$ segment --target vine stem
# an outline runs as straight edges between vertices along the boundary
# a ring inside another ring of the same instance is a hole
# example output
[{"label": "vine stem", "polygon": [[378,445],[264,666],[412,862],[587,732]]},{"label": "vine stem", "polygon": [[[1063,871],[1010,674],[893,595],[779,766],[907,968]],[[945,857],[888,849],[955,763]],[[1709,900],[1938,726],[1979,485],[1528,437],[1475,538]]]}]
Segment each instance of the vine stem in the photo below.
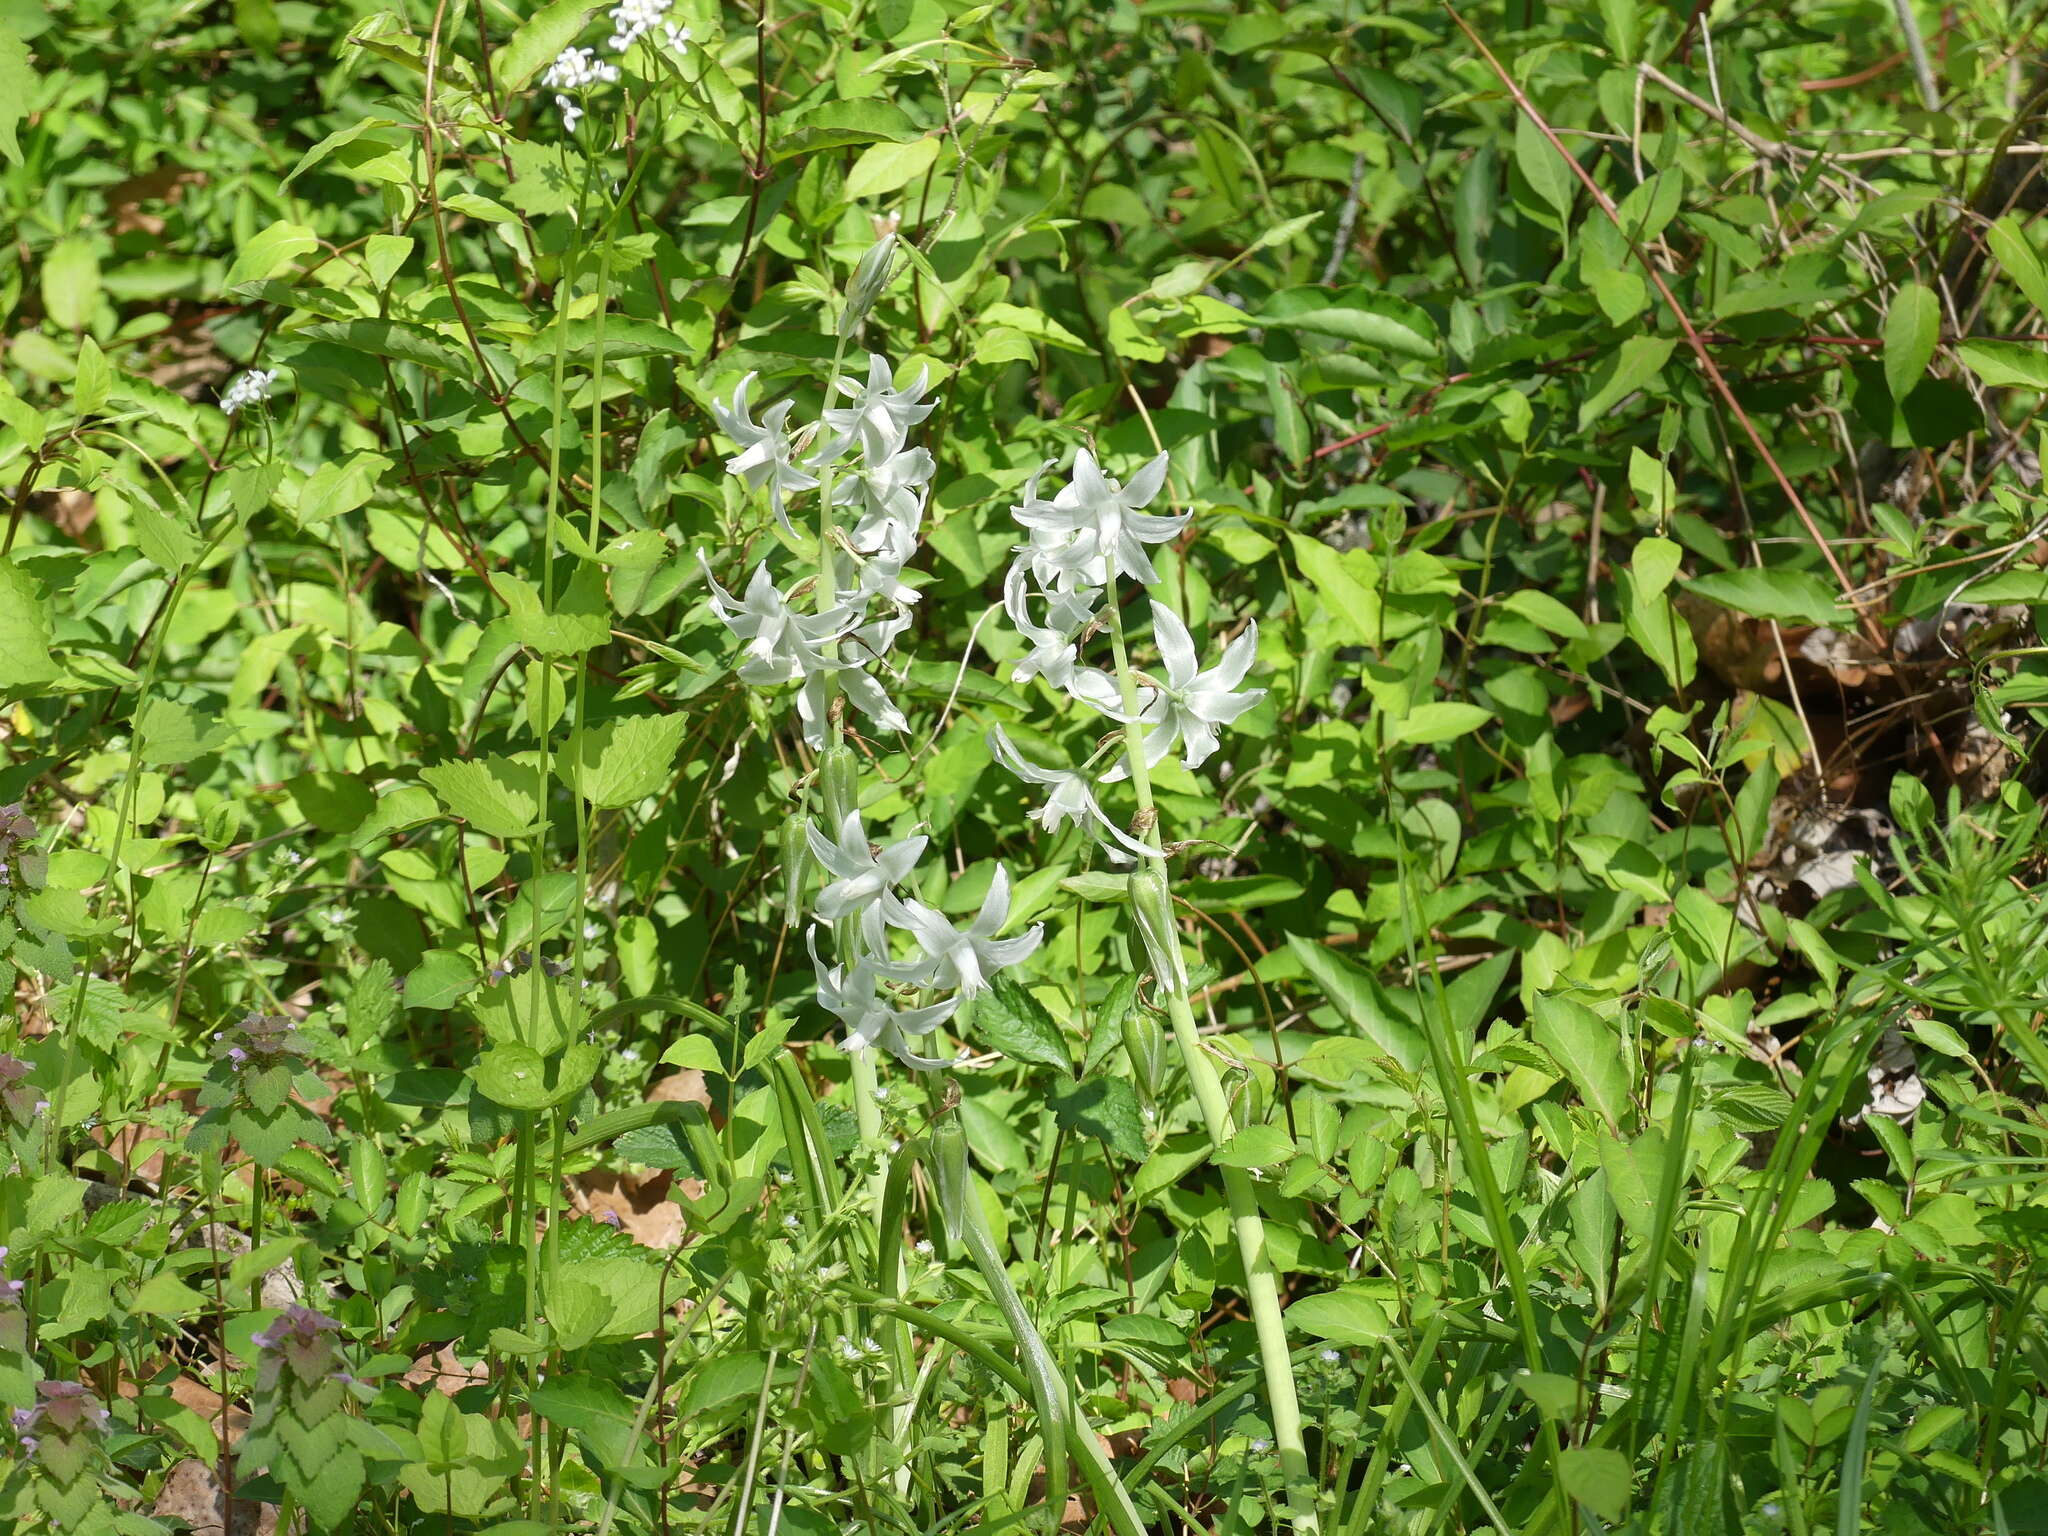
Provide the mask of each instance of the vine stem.
[{"label": "vine stem", "polygon": [[[1143,864],[1167,899],[1160,903],[1157,940],[1169,953],[1170,964],[1154,964],[1175,1038],[1206,1132],[1219,1149],[1237,1130],[1222,1083],[1201,1041],[1188,992],[1187,974],[1171,919],[1170,876],[1160,836],[1139,717],[1137,683],[1131,665],[1115,579],[1112,575],[1105,604],[1122,702],[1125,760],[1139,809],[1138,824],[1149,855]],[[1292,1530],[1299,1536],[1320,1536],[1315,1481],[1306,1450],[1301,1413],[1275,1272],[1267,1248],[1265,1228],[1248,1172],[1236,1167],[1220,1167],[1230,1219],[1246,1277],[1246,1299],[1252,1315]],[[1142,928],[1147,918],[1134,881],[1134,913]]]}]

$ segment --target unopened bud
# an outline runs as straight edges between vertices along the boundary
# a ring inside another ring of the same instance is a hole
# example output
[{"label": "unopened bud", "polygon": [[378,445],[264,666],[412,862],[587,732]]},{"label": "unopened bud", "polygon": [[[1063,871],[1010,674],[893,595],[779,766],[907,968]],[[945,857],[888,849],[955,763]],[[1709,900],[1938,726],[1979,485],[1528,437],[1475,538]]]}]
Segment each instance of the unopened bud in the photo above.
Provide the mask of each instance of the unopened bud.
[{"label": "unopened bud", "polygon": [[898,237],[893,230],[886,234],[863,256],[854,276],[841,317],[840,334],[849,337],[857,330],[887,285],[893,264],[892,260]]},{"label": "unopened bud", "polygon": [[1178,935],[1173,922],[1171,897],[1164,874],[1155,867],[1140,867],[1129,876],[1129,886],[1132,908],[1149,963],[1162,988],[1178,995],[1186,994],[1188,984]]}]

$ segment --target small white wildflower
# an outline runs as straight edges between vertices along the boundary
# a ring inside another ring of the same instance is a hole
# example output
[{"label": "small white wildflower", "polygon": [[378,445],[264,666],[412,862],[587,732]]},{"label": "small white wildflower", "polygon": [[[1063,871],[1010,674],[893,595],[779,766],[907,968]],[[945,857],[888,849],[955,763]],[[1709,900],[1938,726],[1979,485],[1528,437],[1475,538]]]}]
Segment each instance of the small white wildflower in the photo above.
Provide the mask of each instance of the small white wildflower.
[{"label": "small white wildflower", "polygon": [[[1218,727],[1232,723],[1264,695],[1265,689],[1238,690],[1255,657],[1258,629],[1255,622],[1228,645],[1215,667],[1202,672],[1194,641],[1182,619],[1171,609],[1156,602],[1152,604],[1155,640],[1167,675],[1160,688],[1149,690],[1146,705],[1133,717],[1109,710],[1117,718],[1137,720],[1152,727],[1143,741],[1147,766],[1158,764],[1177,743],[1182,746],[1182,763],[1192,770],[1216,752]],[[1110,782],[1125,777],[1129,765],[1121,763],[1103,778]]]},{"label": "small white wildflower", "polygon": [[277,374],[275,370],[250,369],[237,376],[223,393],[220,402],[222,413],[232,416],[243,407],[270,399]]},{"label": "small white wildflower", "polygon": [[1008,870],[998,865],[979,913],[965,930],[956,929],[945,916],[917,901],[904,902],[885,894],[881,910],[891,925],[909,934],[924,955],[918,960],[902,963],[875,962],[875,970],[883,975],[959,991],[966,998],[982,992],[999,970],[1021,962],[1037,949],[1043,938],[1043,925],[1035,924],[1024,933],[1007,939],[996,938],[1007,922],[1012,898]]},{"label": "small white wildflower", "polygon": [[864,1337],[861,1341],[860,1350],[865,1354],[879,1356],[882,1352],[882,1348],[876,1340],[871,1337]]},{"label": "small white wildflower", "polygon": [[625,0],[608,12],[614,31],[607,44],[614,53],[624,53],[641,37],[663,22],[671,7],[671,0]]},{"label": "small white wildflower", "polygon": [[880,988],[881,966],[865,955],[850,967],[825,965],[816,952],[815,929],[807,938],[817,975],[817,995],[820,1006],[840,1020],[845,1030],[844,1050],[856,1051],[878,1046],[889,1051],[898,1061],[917,1070],[933,1070],[951,1064],[946,1058],[925,1058],[912,1052],[904,1036],[918,1036],[931,1032],[953,1014],[960,999],[952,998],[921,1007],[898,1010]]},{"label": "small white wildflower", "polygon": [[555,92],[554,101],[562,116],[565,130],[573,133],[586,111],[580,102],[567,93],[581,90],[591,85],[615,83],[620,77],[616,66],[598,58],[595,49],[572,46],[562,51],[542,75],[542,87]]},{"label": "small white wildflower", "polygon": [[1272,1442],[1264,1438],[1254,1438],[1249,1443],[1249,1449],[1255,1454],[1264,1454],[1272,1449]]},{"label": "small white wildflower", "polygon": [[720,428],[741,450],[726,462],[727,473],[741,476],[750,490],[768,486],[772,511],[785,530],[795,536],[785,508],[785,495],[814,488],[819,481],[793,462],[793,446],[785,425],[794,402],[785,400],[767,409],[757,425],[749,415],[749,395],[757,373],[748,373],[736,387],[729,406],[713,400],[710,406]]},{"label": "small white wildflower", "polygon": [[836,1340],[837,1349],[843,1358],[849,1361],[859,1361],[862,1357],[862,1350],[851,1341],[847,1335],[839,1334]]},{"label": "small white wildflower", "polygon": [[1095,833],[1106,834],[1115,847],[1110,850],[1112,859],[1148,856],[1149,848],[1129,836],[1104,812],[1096,800],[1088,776],[1077,771],[1043,768],[1023,756],[998,724],[987,733],[988,744],[997,761],[1026,783],[1050,787],[1051,793],[1040,807],[1028,813],[1028,818],[1050,834],[1072,821]]},{"label": "small white wildflower", "polygon": [[852,405],[826,408],[822,413],[824,424],[838,436],[824,451],[834,456],[847,443],[857,439],[867,462],[877,466],[903,450],[909,428],[925,420],[936,407],[921,400],[929,385],[929,370],[924,368],[908,387],[898,391],[893,385],[893,371],[885,358],[871,353],[867,378],[863,384],[844,378],[835,381],[838,390],[852,398]]},{"label": "small white wildflower", "polygon": [[1030,592],[1026,562],[1014,562],[1005,579],[1004,606],[1017,633],[1032,644],[1032,650],[1013,665],[1012,681],[1021,684],[1041,675],[1051,686],[1066,688],[1073,677],[1078,656],[1077,640],[1095,620],[1099,589],[1089,587],[1043,594],[1048,607],[1042,624],[1034,621],[1029,610]]},{"label": "small white wildflower", "polygon": [[1320,1358],[1324,1363],[1333,1364],[1341,1362],[1342,1354],[1336,1349],[1327,1347],[1320,1351]]},{"label": "small white wildflower", "polygon": [[878,1104],[887,1104],[890,1098],[890,1089],[885,1086],[878,1086],[872,1092],[872,1099]]},{"label": "small white wildflower", "polygon": [[935,1247],[929,1239],[919,1239],[914,1245],[914,1249],[920,1256],[929,1258],[935,1254]]},{"label": "small white wildflower", "polygon": [[829,922],[861,915],[911,875],[929,840],[921,835],[903,839],[873,852],[857,810],[848,812],[837,830],[837,841],[829,841],[806,820],[806,838],[813,856],[834,879],[821,890],[813,906],[818,916]]},{"label": "small white wildflower", "polygon": [[783,1219],[783,1228],[795,1233],[801,1229],[801,1221],[795,1213],[789,1213]]},{"label": "small white wildflower", "polygon": [[1102,472],[1091,451],[1078,451],[1070,483],[1049,501],[1036,495],[1037,474],[1027,484],[1023,502],[1012,509],[1014,518],[1030,532],[1030,543],[1017,547],[1032,564],[1042,583],[1063,591],[1106,585],[1113,576],[1123,574],[1149,587],[1160,579],[1143,547],[1176,537],[1185,528],[1190,514],[1163,516],[1140,511],[1163,487],[1169,460],[1163,452],[1152,460],[1125,486]]}]

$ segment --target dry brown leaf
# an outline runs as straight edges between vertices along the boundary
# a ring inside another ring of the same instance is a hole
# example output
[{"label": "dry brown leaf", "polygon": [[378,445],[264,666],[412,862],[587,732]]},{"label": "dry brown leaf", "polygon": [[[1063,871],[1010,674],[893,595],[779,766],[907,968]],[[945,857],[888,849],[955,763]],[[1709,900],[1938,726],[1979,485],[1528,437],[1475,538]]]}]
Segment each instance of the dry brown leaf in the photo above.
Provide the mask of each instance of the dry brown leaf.
[{"label": "dry brown leaf", "polygon": [[[674,1181],[671,1174],[661,1173],[642,1178],[606,1170],[594,1170],[576,1179],[576,1201],[588,1217],[615,1225],[643,1246],[665,1249],[681,1246],[685,1223],[680,1205],[668,1197]],[[702,1195],[702,1181],[685,1180],[682,1192],[694,1199]]]},{"label": "dry brown leaf", "polygon": [[445,1345],[429,1355],[419,1358],[400,1380],[407,1386],[419,1386],[430,1382],[445,1395],[452,1397],[467,1387],[489,1379],[488,1365],[480,1361],[465,1365],[455,1354],[452,1346]]}]

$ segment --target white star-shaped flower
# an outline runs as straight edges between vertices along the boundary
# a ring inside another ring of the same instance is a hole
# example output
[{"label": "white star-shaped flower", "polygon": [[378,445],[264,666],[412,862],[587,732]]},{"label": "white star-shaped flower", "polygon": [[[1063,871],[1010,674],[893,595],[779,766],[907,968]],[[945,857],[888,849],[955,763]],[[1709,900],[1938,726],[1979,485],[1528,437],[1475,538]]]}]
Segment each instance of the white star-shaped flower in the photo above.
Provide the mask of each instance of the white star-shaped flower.
[{"label": "white star-shaped flower", "polygon": [[712,606],[731,632],[744,643],[744,659],[738,671],[743,680],[763,687],[797,681],[840,666],[829,651],[852,617],[838,607],[823,614],[800,614],[776,587],[764,561],[756,566],[743,598],[737,598],[717,582],[701,549],[697,557],[709,584]]},{"label": "white star-shaped flower", "polygon": [[748,373],[736,387],[729,407],[714,399],[710,406],[720,428],[741,450],[726,462],[727,472],[742,476],[750,490],[768,486],[771,507],[780,525],[794,538],[794,530],[787,515],[785,497],[817,486],[818,480],[793,462],[794,447],[785,425],[793,402],[784,400],[765,410],[758,425],[750,419],[748,398],[756,373]]},{"label": "white star-shaped flower", "polygon": [[1116,846],[1108,850],[1112,858],[1123,863],[1125,854],[1141,858],[1153,851],[1129,836],[1099,807],[1087,775],[1078,771],[1041,767],[1023,756],[999,725],[991,729],[987,738],[993,755],[1005,768],[1027,783],[1049,787],[1051,792],[1042,806],[1028,813],[1028,818],[1052,834],[1071,821],[1096,834],[1106,834]]},{"label": "white star-shaped flower", "polygon": [[1023,502],[1012,509],[1014,518],[1031,533],[1031,542],[1018,548],[1029,557],[1042,584],[1062,590],[1103,585],[1119,573],[1148,586],[1160,579],[1144,548],[1178,536],[1190,515],[1164,516],[1142,512],[1164,484],[1169,461],[1163,452],[1152,460],[1125,486],[1103,474],[1091,451],[1078,451],[1070,483],[1049,501],[1036,496],[1036,474],[1027,485]]},{"label": "white star-shaped flower", "polygon": [[868,841],[858,811],[851,811],[842,819],[836,840],[829,840],[806,821],[806,836],[812,854],[833,879],[819,894],[813,907],[820,918],[831,922],[860,915],[908,878],[928,843],[927,836],[908,837],[876,851]]},{"label": "white star-shaped flower", "polygon": [[852,1052],[881,1046],[903,1064],[917,1070],[933,1070],[952,1065],[951,1059],[922,1057],[911,1050],[905,1037],[929,1034],[953,1014],[960,1000],[957,996],[920,1007],[901,1009],[880,988],[881,978],[873,961],[865,957],[849,968],[841,966],[827,967],[817,955],[814,928],[807,938],[817,975],[817,995],[820,1006],[839,1020],[846,1031],[843,1047]]},{"label": "white star-shaped flower", "polygon": [[1012,682],[1020,685],[1035,677],[1042,677],[1054,687],[1066,687],[1074,673],[1078,654],[1077,639],[1095,619],[1098,589],[1084,588],[1044,594],[1047,607],[1042,625],[1032,619],[1026,562],[1013,562],[1005,580],[1004,605],[1015,629],[1033,648],[1013,666]]},{"label": "white star-shaped flower", "polygon": [[[1217,727],[1233,722],[1264,695],[1264,688],[1237,691],[1255,657],[1257,628],[1255,622],[1228,645],[1215,668],[1201,672],[1194,642],[1184,623],[1169,607],[1153,602],[1154,636],[1167,675],[1135,717],[1118,714],[1117,718],[1135,719],[1151,727],[1144,739],[1144,756],[1148,766],[1157,765],[1178,742],[1185,767],[1197,767],[1217,749]],[[1111,782],[1127,775],[1128,765],[1122,762],[1104,779]]]},{"label": "white star-shaped flower", "polygon": [[902,391],[893,387],[893,371],[884,356],[870,354],[868,376],[863,384],[842,377],[834,382],[838,391],[853,398],[850,405],[826,408],[821,414],[823,422],[834,434],[833,455],[848,442],[857,438],[868,463],[877,465],[903,450],[909,428],[927,419],[935,405],[921,401],[929,380],[929,369],[922,369],[916,380]]},{"label": "white star-shaped flower", "polygon": [[986,989],[995,973],[1028,957],[1042,942],[1043,927],[1035,924],[1024,933],[1005,940],[995,937],[1007,923],[1011,900],[1008,871],[998,865],[979,913],[965,930],[958,929],[942,914],[918,901],[903,902],[891,895],[883,897],[881,909],[889,924],[907,933],[923,954],[907,962],[874,962],[882,975],[942,988],[956,988],[968,998]]}]

